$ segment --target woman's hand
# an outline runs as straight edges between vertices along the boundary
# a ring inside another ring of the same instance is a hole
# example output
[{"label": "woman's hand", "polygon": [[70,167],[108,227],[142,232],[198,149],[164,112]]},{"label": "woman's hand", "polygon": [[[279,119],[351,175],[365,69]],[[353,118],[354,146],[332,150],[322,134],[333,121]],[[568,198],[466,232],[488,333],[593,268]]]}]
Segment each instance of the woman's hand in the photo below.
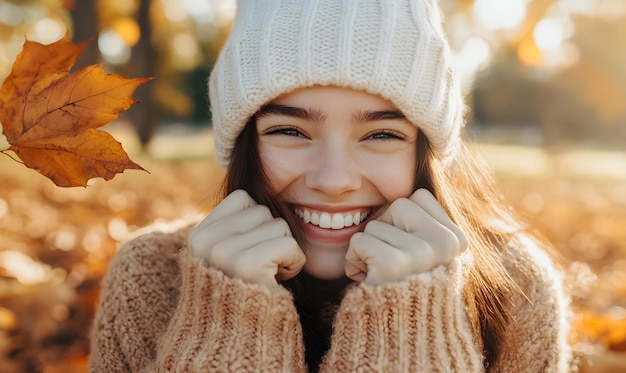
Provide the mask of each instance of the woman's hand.
[{"label": "woman's hand", "polygon": [[199,224],[189,234],[188,243],[194,255],[205,259],[209,265],[222,271],[228,276],[252,283],[262,283],[270,287],[278,287],[277,280],[287,280],[299,273],[305,263],[305,256],[294,238],[286,221],[281,218],[274,218],[266,206],[257,204],[244,190],[236,190],[229,195]]},{"label": "woman's hand", "polygon": [[408,198],[401,198],[391,203],[389,207],[378,219],[370,221],[362,233],[357,233],[352,236],[346,256],[345,270],[347,276],[356,281],[363,281],[370,284],[377,284],[402,280],[413,274],[429,271],[435,267],[449,264],[455,256],[467,248],[468,240],[464,232],[454,224],[432,194],[427,189],[419,189]]}]

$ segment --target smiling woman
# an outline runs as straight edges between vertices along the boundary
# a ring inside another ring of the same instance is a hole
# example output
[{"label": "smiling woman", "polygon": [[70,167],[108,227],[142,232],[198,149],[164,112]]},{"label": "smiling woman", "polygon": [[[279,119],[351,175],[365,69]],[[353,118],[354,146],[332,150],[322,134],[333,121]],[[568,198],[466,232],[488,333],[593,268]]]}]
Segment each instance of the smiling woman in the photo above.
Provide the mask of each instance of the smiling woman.
[{"label": "smiling woman", "polygon": [[120,250],[106,277],[95,323],[90,365],[93,371],[161,371],[410,372],[417,371],[492,372],[568,372],[567,303],[558,272],[542,248],[548,245],[531,235],[503,202],[483,166],[476,162],[461,140],[464,105],[436,0],[379,1],[293,0],[278,1],[240,0],[231,33],[208,81],[217,159],[227,169],[223,193],[215,209],[199,223],[174,233],[153,232],[131,241]]},{"label": "smiling woman", "polygon": [[[296,225],[307,242],[303,249],[307,257],[304,269],[311,275],[321,278],[339,278],[345,274],[344,259],[350,239],[356,232],[363,231],[367,222],[377,219],[392,200],[411,195],[414,176],[405,170],[415,170],[417,128],[408,122],[395,106],[378,96],[346,88],[328,87],[312,87],[297,90],[279,97],[261,108],[255,118],[260,157],[273,195],[290,207],[293,214],[303,214]],[[344,224],[347,218],[350,224]]]}]

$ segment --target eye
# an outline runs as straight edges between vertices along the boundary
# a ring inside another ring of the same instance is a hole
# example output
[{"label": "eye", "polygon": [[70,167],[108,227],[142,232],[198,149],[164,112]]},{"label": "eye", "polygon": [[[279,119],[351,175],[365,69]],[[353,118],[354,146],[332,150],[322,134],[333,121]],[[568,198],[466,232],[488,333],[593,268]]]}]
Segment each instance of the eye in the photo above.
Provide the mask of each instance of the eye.
[{"label": "eye", "polygon": [[405,140],[406,137],[400,133],[396,131],[384,129],[382,130],[378,130],[365,136],[365,140],[371,139],[374,140]]},{"label": "eye", "polygon": [[274,127],[267,130],[263,132],[263,135],[281,135],[286,136],[297,137],[308,138],[301,131],[294,127],[291,127],[288,126],[284,127]]}]

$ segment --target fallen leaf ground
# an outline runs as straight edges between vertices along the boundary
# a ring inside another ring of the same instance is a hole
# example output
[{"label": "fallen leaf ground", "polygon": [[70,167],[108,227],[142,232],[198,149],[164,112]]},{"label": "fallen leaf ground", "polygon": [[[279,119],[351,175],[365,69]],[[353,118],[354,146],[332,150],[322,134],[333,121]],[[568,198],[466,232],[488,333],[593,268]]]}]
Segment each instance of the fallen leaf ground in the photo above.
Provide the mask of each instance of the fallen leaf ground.
[{"label": "fallen leaf ground", "polygon": [[[92,180],[87,188],[61,189],[44,177],[5,157],[0,157],[0,372],[86,372],[90,326],[99,292],[99,283],[119,243],[139,228],[159,220],[164,221],[192,215],[209,209],[223,173],[211,158],[186,155],[181,159],[160,159],[146,154],[132,157],[151,173],[129,170],[110,181]],[[554,243],[568,273],[568,286],[572,289],[575,317],[572,339],[581,358],[582,372],[618,372],[626,363],[626,174],[614,168],[625,166],[623,153],[586,155],[579,152],[551,157],[538,150],[508,147],[485,146],[479,148],[494,167],[509,202]],[[179,141],[180,154],[189,146],[185,141]],[[159,154],[173,154],[178,152],[163,148]],[[587,167],[576,155],[587,162],[594,161]]]}]

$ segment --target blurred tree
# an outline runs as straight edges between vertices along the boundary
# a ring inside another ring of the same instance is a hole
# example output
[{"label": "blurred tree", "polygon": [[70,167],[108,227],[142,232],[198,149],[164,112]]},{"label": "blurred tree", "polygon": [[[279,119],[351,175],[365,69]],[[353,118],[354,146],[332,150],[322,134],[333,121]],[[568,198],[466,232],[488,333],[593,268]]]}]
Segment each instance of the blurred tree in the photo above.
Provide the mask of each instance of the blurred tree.
[{"label": "blurred tree", "polygon": [[535,124],[539,123],[538,110],[538,95],[540,82],[529,78],[531,68],[521,62],[518,58],[515,46],[509,46],[496,52],[491,65],[477,81],[472,92],[473,103],[472,108],[476,121],[483,123],[497,123],[498,127],[506,126],[511,127],[522,125]]},{"label": "blurred tree", "polygon": [[579,59],[578,63],[556,75],[545,89],[551,97],[562,96],[559,102],[543,109],[542,125],[549,139],[564,138],[606,144],[623,147],[626,137],[626,68],[626,48],[621,47],[626,45],[626,16],[610,20],[594,17],[581,17],[574,19],[578,31],[572,40],[579,50]]},{"label": "blurred tree", "polygon": [[[582,15],[563,5],[563,1],[549,0],[535,0],[528,5],[526,19],[513,36],[495,34],[495,38],[500,42],[500,47],[495,50],[490,66],[480,74],[472,92],[473,114],[476,120],[491,128],[508,129],[518,132],[520,126],[533,128],[542,135],[541,142],[548,147],[577,144],[599,148],[609,147],[622,149],[626,139],[626,62],[626,32],[626,13],[603,14],[599,12],[594,14]],[[568,19],[573,29],[572,35],[559,42],[557,53],[568,62],[562,65],[552,65],[549,58],[554,58],[553,51],[541,50],[535,33],[540,22],[547,19],[556,20]],[[591,1],[599,7],[605,2]]]},{"label": "blurred tree", "polygon": [[[138,77],[155,77],[157,73],[157,54],[152,44],[153,32],[153,25],[151,21],[151,0],[140,0],[138,9],[135,16],[141,35],[137,43],[132,47],[130,61],[122,67],[123,76]],[[148,83],[137,89],[134,97],[142,103],[125,113],[125,118],[131,122],[136,131],[141,144],[143,146],[147,145],[151,138],[157,126],[159,115],[158,107],[155,103],[153,91],[153,84]]]},{"label": "blurred tree", "polygon": [[96,0],[66,0],[65,6],[69,9],[72,21],[72,40],[74,43],[90,40],[82,55],[75,65],[78,68],[93,64],[98,63],[100,59],[100,54],[98,49],[98,45],[95,39],[97,38],[99,30],[98,24],[99,24],[96,12]]},{"label": "blurred tree", "polygon": [[[497,0],[440,0],[449,29],[452,48],[459,52],[473,39],[481,41],[472,45],[485,48],[487,52],[469,48],[463,51],[469,59],[484,52],[488,67],[477,75],[469,99],[477,122],[493,123],[493,127],[515,129],[520,126],[534,126],[543,136],[544,143],[554,145],[564,142],[593,140],[597,143],[618,144],[626,141],[626,71],[626,17],[624,12],[597,11],[602,8],[618,8],[621,1],[597,0],[574,1],[562,0],[528,0],[524,20],[516,26],[501,25],[495,30],[476,12],[494,10],[484,4],[497,4]],[[5,4],[0,22],[1,51],[0,56],[0,72],[7,73],[13,55],[18,53],[25,35],[34,40],[55,34],[38,28],[38,21],[65,20],[61,6],[70,12],[73,41],[80,41],[111,36],[119,42],[111,50],[123,49],[122,59],[112,60],[104,49],[100,52],[95,40],[90,43],[78,66],[96,63],[101,59],[110,64],[109,69],[128,76],[159,76],[157,80],[140,88],[135,95],[142,102],[123,116],[135,126],[141,143],[147,144],[158,122],[207,123],[209,119],[206,95],[206,79],[216,55],[230,28],[230,8],[234,0],[175,1],[151,0],[0,0],[0,5]],[[561,42],[579,59],[568,66],[552,66],[545,51],[539,47],[535,32],[542,21],[566,18],[574,28]]]}]

